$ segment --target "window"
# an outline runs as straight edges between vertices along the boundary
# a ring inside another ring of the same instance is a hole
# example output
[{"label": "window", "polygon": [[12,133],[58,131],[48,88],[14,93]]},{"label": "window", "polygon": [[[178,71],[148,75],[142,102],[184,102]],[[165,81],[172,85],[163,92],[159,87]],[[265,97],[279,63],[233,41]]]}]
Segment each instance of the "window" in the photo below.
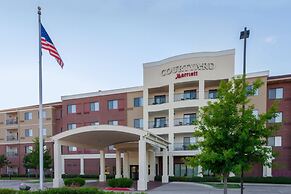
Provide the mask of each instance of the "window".
[{"label": "window", "polygon": [[183,140],[183,150],[189,150],[189,146],[195,144],[196,142],[196,138],[194,137],[184,137]]},{"label": "window", "polygon": [[278,112],[277,114],[276,112],[276,116],[268,121],[270,123],[281,123],[282,121],[282,112]]},{"label": "window", "polygon": [[143,128],[143,119],[134,119],[134,128]]},{"label": "window", "polygon": [[27,120],[32,120],[32,112],[25,112],[24,115],[24,119]]},{"label": "window", "polygon": [[76,105],[74,104],[70,104],[72,105],[68,105],[67,107],[68,111],[67,109],[68,113],[76,113]]},{"label": "window", "polygon": [[174,176],[179,176],[177,177],[185,176],[190,177],[197,176],[198,174],[198,167],[193,168],[193,167],[185,165],[186,164],[177,164],[177,162],[174,166]]},{"label": "window", "polygon": [[31,153],[32,153],[33,149],[33,147],[31,146],[26,146],[25,148],[25,152],[26,154]]},{"label": "window", "polygon": [[116,120],[112,120],[108,121],[109,126],[110,125],[114,125],[117,126],[118,125],[118,121]]},{"label": "window", "polygon": [[114,145],[110,145],[109,147],[108,145],[108,150],[110,151],[114,150]]},{"label": "window", "polygon": [[166,95],[157,95],[159,96],[154,96],[154,103],[152,104],[161,104],[166,103]]},{"label": "window", "polygon": [[[47,117],[47,113],[44,109],[43,112],[43,113],[42,117],[45,118]],[[38,119],[39,117],[39,110],[38,112]]]},{"label": "window", "polygon": [[275,88],[273,89],[269,89],[268,94],[269,99],[282,99],[283,97],[283,88]]},{"label": "window", "polygon": [[197,98],[196,91],[197,90],[188,90],[184,91],[184,100],[191,99],[196,99]]},{"label": "window", "polygon": [[216,99],[217,97],[217,90],[215,89],[213,90],[209,90],[208,97],[210,99]]},{"label": "window", "polygon": [[108,103],[108,108],[109,110],[114,109],[118,109],[118,100],[109,100]]},{"label": "window", "polygon": [[196,113],[193,113],[189,114],[184,114],[183,121],[183,125],[192,125],[193,123],[196,119]]},{"label": "window", "polygon": [[90,123],[91,126],[98,125],[99,125],[99,122],[98,121]]},{"label": "window", "polygon": [[280,136],[276,136],[274,137],[269,137],[268,140],[268,146],[272,146],[277,147],[282,146],[282,137]]},{"label": "window", "polygon": [[31,129],[25,129],[25,137],[32,137],[33,135],[33,130]]},{"label": "window", "polygon": [[134,107],[142,107],[143,105],[143,98],[141,97],[136,97],[138,98],[134,98]]},{"label": "window", "polygon": [[259,111],[255,109],[254,111],[253,109],[253,114],[258,120],[259,116]]},{"label": "window", "polygon": [[168,127],[167,126],[166,117],[157,117],[159,118],[155,118],[154,123],[154,128]]},{"label": "window", "polygon": [[91,102],[90,105],[90,111],[92,112],[99,111],[99,102]]},{"label": "window", "polygon": [[69,148],[68,148],[70,152],[73,152],[77,151],[77,147],[73,146],[69,146]]},{"label": "window", "polygon": [[[248,85],[247,87],[247,91],[249,91],[253,90],[253,85]],[[259,94],[259,92],[257,88],[255,92],[254,91],[254,96],[258,96]]]},{"label": "window", "polygon": [[47,129],[45,128],[43,128],[43,136],[47,136]]},{"label": "window", "polygon": [[69,123],[67,127],[68,131],[69,130],[77,128],[76,123]]}]

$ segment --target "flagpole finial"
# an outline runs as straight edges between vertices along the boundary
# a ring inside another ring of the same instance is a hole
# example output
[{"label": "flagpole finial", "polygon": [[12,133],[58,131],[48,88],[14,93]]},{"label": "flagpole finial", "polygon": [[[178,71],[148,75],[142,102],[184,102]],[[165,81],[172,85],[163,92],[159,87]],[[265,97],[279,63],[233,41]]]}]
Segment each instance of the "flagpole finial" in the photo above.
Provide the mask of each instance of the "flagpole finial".
[{"label": "flagpole finial", "polygon": [[41,8],[42,7],[38,6],[38,14],[41,15]]}]

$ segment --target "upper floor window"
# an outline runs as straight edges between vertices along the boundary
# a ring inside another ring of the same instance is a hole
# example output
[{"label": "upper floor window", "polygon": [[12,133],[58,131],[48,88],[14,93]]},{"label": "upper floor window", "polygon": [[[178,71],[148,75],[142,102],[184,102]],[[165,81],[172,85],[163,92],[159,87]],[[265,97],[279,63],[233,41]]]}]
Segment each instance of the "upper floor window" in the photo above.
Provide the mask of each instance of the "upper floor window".
[{"label": "upper floor window", "polygon": [[143,128],[143,119],[134,119],[134,128]]},{"label": "upper floor window", "polygon": [[31,146],[26,146],[25,148],[25,152],[26,154],[31,153],[32,153],[33,149],[33,147]]},{"label": "upper floor window", "polygon": [[109,110],[114,109],[118,109],[118,100],[109,100],[108,103],[108,108]]},{"label": "upper floor window", "polygon": [[[42,117],[42,118],[46,118],[47,117],[47,113],[44,109],[42,112],[43,112]],[[38,119],[39,117],[39,111],[38,113]]]},{"label": "upper floor window", "polygon": [[31,129],[25,129],[25,137],[32,137],[33,135],[33,130]]},{"label": "upper floor window", "polygon": [[24,119],[27,120],[32,120],[32,112],[25,112],[24,115]]},{"label": "upper floor window", "polygon": [[154,103],[152,104],[161,104],[166,103],[166,95],[156,95],[158,96],[154,96]]},{"label": "upper floor window", "polygon": [[196,119],[196,113],[191,113],[189,114],[184,114],[183,120],[183,124],[186,125],[192,125],[193,123]]},{"label": "upper floor window", "polygon": [[97,121],[93,122],[90,123],[91,126],[97,125],[101,124]]},{"label": "upper floor window", "polygon": [[283,118],[282,112],[279,112],[275,114],[277,115],[268,121],[270,123],[281,123],[283,119],[282,116]]},{"label": "upper floor window", "polygon": [[213,90],[209,90],[208,94],[208,98],[211,99],[216,99],[217,97],[217,89],[211,89]]},{"label": "upper floor window", "polygon": [[282,146],[282,137],[280,136],[276,136],[274,137],[270,137],[269,136],[268,141],[267,145],[269,146],[272,146],[277,147]]},{"label": "upper floor window", "polygon": [[70,152],[73,152],[77,151],[77,147],[73,146],[69,146],[68,149]]},{"label": "upper floor window", "polygon": [[154,119],[154,128],[168,127],[167,126],[167,122],[166,117],[158,117]]},{"label": "upper floor window", "polygon": [[110,125],[114,125],[117,126],[118,125],[118,121],[116,120],[112,120],[108,121],[109,126]]},{"label": "upper floor window", "polygon": [[43,136],[47,136],[47,129],[45,128],[43,128]]},{"label": "upper floor window", "polygon": [[272,88],[274,89],[269,89],[268,94],[268,98],[271,99],[282,99],[283,97],[283,88]]},{"label": "upper floor window", "polygon": [[[247,87],[247,91],[249,91],[253,90],[253,85],[248,85]],[[254,96],[258,96],[259,94],[259,92],[257,88],[254,93]]]},{"label": "upper floor window", "polygon": [[69,113],[76,113],[76,105],[75,104],[71,104],[67,106],[68,112]]},{"label": "upper floor window", "polygon": [[68,130],[74,129],[78,127],[77,126],[76,123],[69,123],[67,126]]},{"label": "upper floor window", "polygon": [[197,90],[188,90],[184,91],[184,100],[191,99],[196,99],[197,98],[196,91]]},{"label": "upper floor window", "polygon": [[99,111],[99,102],[91,102],[90,105],[90,111],[92,112]]},{"label": "upper floor window", "polygon": [[136,97],[138,98],[134,98],[134,107],[142,107],[143,105],[143,98],[141,97]]}]

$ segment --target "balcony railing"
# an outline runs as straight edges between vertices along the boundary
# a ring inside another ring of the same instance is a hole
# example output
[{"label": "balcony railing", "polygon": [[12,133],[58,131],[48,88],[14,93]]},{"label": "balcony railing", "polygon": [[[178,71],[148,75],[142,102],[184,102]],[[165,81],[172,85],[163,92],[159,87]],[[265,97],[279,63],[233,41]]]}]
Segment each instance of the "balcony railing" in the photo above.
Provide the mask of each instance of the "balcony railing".
[{"label": "balcony railing", "polygon": [[18,124],[18,119],[16,118],[12,119],[7,119],[6,121],[6,125],[13,125]]},{"label": "balcony railing", "polygon": [[205,99],[217,99],[218,97],[218,92],[216,91],[205,91],[205,97],[204,95]]},{"label": "balcony railing", "polygon": [[194,123],[196,120],[195,116],[194,118],[178,118],[174,119],[174,126],[181,126],[190,125],[194,125]]},{"label": "balcony railing", "polygon": [[179,93],[174,95],[174,100],[175,102],[178,101],[193,100],[198,99],[198,93],[194,93],[194,95],[191,95],[183,93]]},{"label": "balcony railing", "polygon": [[161,104],[168,103],[168,96],[164,96],[166,97],[156,98],[149,98],[148,101],[148,105],[156,105]]},{"label": "balcony railing", "polygon": [[155,128],[159,128],[168,127],[168,120],[165,120],[157,122],[153,121],[149,121],[148,128],[150,129]]},{"label": "balcony railing", "polygon": [[17,141],[18,139],[19,138],[15,135],[8,135],[6,138],[7,141]]},{"label": "balcony railing", "polygon": [[178,151],[191,150],[190,148],[190,144],[180,143],[174,143],[174,151]]},{"label": "balcony railing", "polygon": [[9,157],[17,157],[18,155],[18,153],[17,152],[13,152],[9,151],[10,152],[6,152],[6,156]]}]

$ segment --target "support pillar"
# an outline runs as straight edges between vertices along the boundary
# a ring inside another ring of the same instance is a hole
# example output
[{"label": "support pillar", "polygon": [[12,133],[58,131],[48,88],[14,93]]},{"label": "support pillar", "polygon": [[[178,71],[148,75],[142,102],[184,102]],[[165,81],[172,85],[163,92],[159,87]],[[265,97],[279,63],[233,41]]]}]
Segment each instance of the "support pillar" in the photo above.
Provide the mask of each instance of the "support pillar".
[{"label": "support pillar", "polygon": [[82,156],[80,159],[80,175],[84,175],[84,159]]},{"label": "support pillar", "polygon": [[123,177],[126,178],[130,178],[129,165],[129,154],[128,152],[124,152],[123,163]]},{"label": "support pillar", "polygon": [[100,150],[100,169],[99,182],[106,182],[105,167],[105,154],[104,150]]},{"label": "support pillar", "polygon": [[169,133],[168,138],[170,143],[171,143],[169,147],[169,154],[168,152],[169,160],[169,176],[174,176],[174,159],[173,155],[174,147],[174,133]]},{"label": "support pillar", "polygon": [[116,173],[115,178],[121,178],[121,154],[119,150],[116,150]]},{"label": "support pillar", "polygon": [[150,170],[149,181],[153,181],[155,180],[156,172],[156,159],[154,150],[152,150],[152,152],[151,150],[149,154],[150,164]]},{"label": "support pillar", "polygon": [[162,183],[167,183],[169,182],[168,169],[168,156],[167,149],[164,149],[163,152],[163,172],[162,179]]},{"label": "support pillar", "polygon": [[137,185],[137,189],[140,191],[144,191],[147,190],[147,175],[148,173],[146,169],[147,169],[146,158],[146,140],[145,142],[144,137],[141,136],[139,142],[138,154],[139,156],[139,177]]},{"label": "support pillar", "polygon": [[205,91],[205,85],[204,80],[199,80],[199,96],[198,94],[200,100],[201,99],[205,99],[205,94],[206,96]]},{"label": "support pillar", "polygon": [[62,162],[62,174],[65,174],[65,160],[62,156],[62,160],[61,158]]},{"label": "support pillar", "polygon": [[62,176],[62,166],[61,149],[61,145],[58,140],[55,140],[54,143],[54,172],[53,187],[56,188],[61,187],[65,184],[63,184],[63,180],[61,174]]}]

